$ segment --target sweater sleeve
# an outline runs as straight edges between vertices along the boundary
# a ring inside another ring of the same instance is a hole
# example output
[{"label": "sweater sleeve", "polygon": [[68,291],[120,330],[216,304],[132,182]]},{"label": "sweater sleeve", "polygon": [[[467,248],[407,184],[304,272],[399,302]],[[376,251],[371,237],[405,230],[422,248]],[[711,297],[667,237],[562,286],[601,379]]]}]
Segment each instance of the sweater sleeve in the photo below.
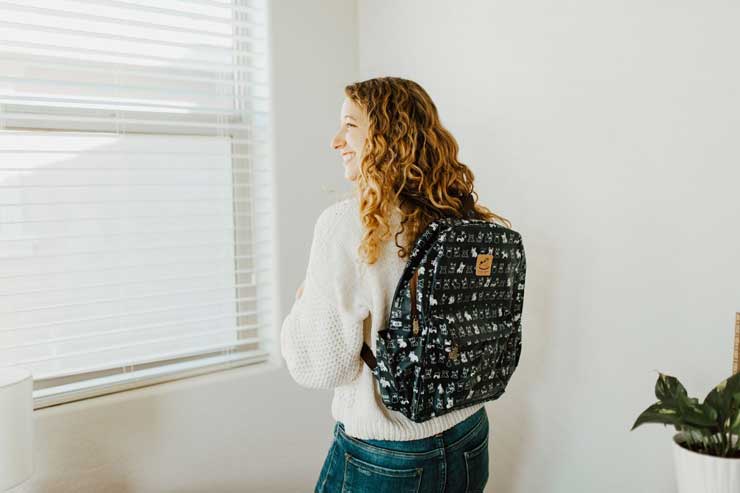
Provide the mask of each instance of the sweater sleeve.
[{"label": "sweater sleeve", "polygon": [[302,296],[295,302],[281,325],[281,351],[289,372],[294,380],[301,386],[309,388],[329,389],[352,382],[360,373],[363,362],[360,355],[363,341],[363,321],[369,314],[369,309],[359,291],[361,270],[357,261],[355,238],[350,234],[351,228],[344,227],[349,220],[348,211],[334,205],[322,212],[315,224]]}]

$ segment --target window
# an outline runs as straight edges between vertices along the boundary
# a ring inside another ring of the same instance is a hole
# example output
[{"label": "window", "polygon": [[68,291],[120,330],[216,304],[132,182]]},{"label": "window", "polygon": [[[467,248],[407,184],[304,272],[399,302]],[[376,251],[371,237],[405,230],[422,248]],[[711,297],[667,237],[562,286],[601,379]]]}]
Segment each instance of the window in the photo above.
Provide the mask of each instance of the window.
[{"label": "window", "polygon": [[274,306],[272,260],[272,175],[270,167],[270,108],[266,4],[264,0],[19,0],[0,3],[0,366],[24,366],[34,374],[34,407],[38,408],[269,359]]}]

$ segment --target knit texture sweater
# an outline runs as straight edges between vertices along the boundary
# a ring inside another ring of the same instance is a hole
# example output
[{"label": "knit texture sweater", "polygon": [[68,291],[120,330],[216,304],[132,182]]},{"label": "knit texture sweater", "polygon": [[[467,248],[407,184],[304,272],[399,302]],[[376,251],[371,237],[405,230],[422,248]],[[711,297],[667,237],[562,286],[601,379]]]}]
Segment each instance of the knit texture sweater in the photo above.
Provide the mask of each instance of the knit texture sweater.
[{"label": "knit texture sweater", "polygon": [[369,266],[360,258],[358,250],[363,234],[358,198],[352,197],[340,201],[323,210],[315,223],[302,296],[296,300],[282,324],[281,335],[281,351],[290,375],[301,387],[334,390],[331,412],[334,419],[344,424],[346,434],[361,439],[406,441],[424,438],[440,433],[462,421],[485,406],[481,403],[417,423],[398,412],[386,408],[381,398],[376,379],[360,355],[363,341],[376,353],[375,337],[378,331],[386,328],[395,290],[408,259],[398,257],[394,238],[400,226],[399,215],[391,218],[392,238],[385,243],[378,260]]}]

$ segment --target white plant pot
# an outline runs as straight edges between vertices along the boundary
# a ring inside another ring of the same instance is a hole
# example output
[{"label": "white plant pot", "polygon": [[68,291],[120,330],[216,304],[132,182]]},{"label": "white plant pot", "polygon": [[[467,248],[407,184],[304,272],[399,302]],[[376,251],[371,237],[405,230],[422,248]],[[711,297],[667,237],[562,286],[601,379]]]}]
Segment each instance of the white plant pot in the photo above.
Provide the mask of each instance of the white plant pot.
[{"label": "white plant pot", "polygon": [[[679,445],[685,438],[684,433],[676,433],[673,438],[673,451],[678,489],[678,493],[740,493],[740,458],[728,458],[712,456],[691,451]],[[736,441],[738,437],[733,437]]]}]

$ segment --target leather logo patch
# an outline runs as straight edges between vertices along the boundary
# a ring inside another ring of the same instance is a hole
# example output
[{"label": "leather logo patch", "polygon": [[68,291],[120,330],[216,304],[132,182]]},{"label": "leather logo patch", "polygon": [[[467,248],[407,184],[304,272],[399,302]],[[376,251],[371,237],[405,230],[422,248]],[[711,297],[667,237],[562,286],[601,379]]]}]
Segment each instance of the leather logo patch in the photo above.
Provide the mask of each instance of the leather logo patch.
[{"label": "leather logo patch", "polygon": [[459,355],[459,350],[457,346],[453,346],[451,350],[449,355],[449,359],[453,361],[456,361]]},{"label": "leather logo patch", "polygon": [[491,274],[491,269],[492,265],[493,255],[487,254],[481,254],[476,257],[476,276],[487,276]]}]

